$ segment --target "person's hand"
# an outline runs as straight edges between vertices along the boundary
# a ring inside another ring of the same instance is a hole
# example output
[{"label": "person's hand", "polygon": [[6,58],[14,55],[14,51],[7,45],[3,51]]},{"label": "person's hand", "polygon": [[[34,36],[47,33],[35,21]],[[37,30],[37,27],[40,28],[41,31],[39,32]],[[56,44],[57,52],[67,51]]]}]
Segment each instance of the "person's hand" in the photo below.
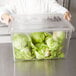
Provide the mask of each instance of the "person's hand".
[{"label": "person's hand", "polygon": [[2,15],[1,18],[1,22],[7,24],[5,25],[9,25],[9,24],[13,19],[13,18],[10,14],[6,13]]},{"label": "person's hand", "polygon": [[70,12],[66,12],[64,15],[64,19],[69,20],[67,21],[71,21],[71,16]]}]

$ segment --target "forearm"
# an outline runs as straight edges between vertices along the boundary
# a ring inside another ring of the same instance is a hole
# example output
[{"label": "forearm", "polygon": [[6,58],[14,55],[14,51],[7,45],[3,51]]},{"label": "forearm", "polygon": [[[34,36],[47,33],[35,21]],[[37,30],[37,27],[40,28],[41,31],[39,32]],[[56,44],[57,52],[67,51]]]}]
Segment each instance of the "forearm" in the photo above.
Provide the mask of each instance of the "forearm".
[{"label": "forearm", "polygon": [[15,0],[10,0],[9,3],[3,6],[0,6],[0,18],[1,16],[1,15],[6,13],[11,14],[11,15],[16,13],[15,2]]},{"label": "forearm", "polygon": [[7,10],[5,6],[3,7],[4,6],[0,7],[0,19],[1,17],[4,13],[10,13],[9,10]]},{"label": "forearm", "polygon": [[10,22],[11,20],[12,22],[13,17],[12,19],[12,15],[16,13],[15,10],[14,5],[10,4],[8,4],[8,5],[0,7],[0,20],[3,24],[4,23],[8,25]]},{"label": "forearm", "polygon": [[6,6],[0,7],[0,21],[3,23],[8,22],[13,14],[15,14],[15,11],[13,7],[9,5],[8,7],[8,5]]}]

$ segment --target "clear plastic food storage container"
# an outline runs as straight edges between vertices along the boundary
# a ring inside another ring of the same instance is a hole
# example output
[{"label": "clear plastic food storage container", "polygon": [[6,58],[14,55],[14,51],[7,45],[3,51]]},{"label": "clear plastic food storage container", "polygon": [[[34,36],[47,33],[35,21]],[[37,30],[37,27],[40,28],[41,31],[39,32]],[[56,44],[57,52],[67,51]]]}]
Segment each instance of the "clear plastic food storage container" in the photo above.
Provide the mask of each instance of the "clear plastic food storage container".
[{"label": "clear plastic food storage container", "polygon": [[74,29],[74,28],[71,24],[71,23],[63,19],[62,15],[47,15],[49,16],[45,15],[32,15],[28,16],[24,15],[26,16],[15,16],[15,18],[13,22],[12,21],[11,30],[11,37],[12,41],[13,51],[14,60],[33,60],[48,59],[55,59],[62,58],[66,57],[69,46],[70,39],[73,31]]}]

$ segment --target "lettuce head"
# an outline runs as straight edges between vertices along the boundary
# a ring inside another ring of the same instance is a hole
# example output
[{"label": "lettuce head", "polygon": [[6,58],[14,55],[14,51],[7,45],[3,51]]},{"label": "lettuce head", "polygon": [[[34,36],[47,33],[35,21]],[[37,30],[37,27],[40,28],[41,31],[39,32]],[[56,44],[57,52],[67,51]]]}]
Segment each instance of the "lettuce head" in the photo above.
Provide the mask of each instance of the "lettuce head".
[{"label": "lettuce head", "polygon": [[40,43],[44,41],[45,37],[44,32],[33,32],[35,33],[31,33],[31,37],[33,42],[36,43]]},{"label": "lettuce head", "polygon": [[12,38],[13,36],[13,46],[16,48],[20,50],[21,49],[27,46],[28,42],[28,39],[26,35],[22,33],[20,34],[17,33],[13,34]]},{"label": "lettuce head", "polygon": [[66,37],[65,32],[61,31],[56,31],[58,32],[53,32],[53,38],[54,40],[59,42],[62,43],[63,43],[64,39],[65,41],[65,35]]}]

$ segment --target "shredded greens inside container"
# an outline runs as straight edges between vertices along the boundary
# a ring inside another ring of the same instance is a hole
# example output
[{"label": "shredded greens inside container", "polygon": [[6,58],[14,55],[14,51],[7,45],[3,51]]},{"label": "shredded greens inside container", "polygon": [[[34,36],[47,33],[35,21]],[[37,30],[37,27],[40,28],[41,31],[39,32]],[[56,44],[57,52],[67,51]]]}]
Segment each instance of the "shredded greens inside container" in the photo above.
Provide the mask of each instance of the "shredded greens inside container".
[{"label": "shredded greens inside container", "polygon": [[46,59],[59,58],[63,58],[64,56],[64,52],[63,54],[62,50],[64,46],[63,45],[65,38],[65,32],[59,31],[57,31],[52,33],[44,32],[36,32],[28,34],[20,33],[14,33],[12,36],[13,45],[14,49],[14,54],[16,59],[30,60],[31,59]]}]

